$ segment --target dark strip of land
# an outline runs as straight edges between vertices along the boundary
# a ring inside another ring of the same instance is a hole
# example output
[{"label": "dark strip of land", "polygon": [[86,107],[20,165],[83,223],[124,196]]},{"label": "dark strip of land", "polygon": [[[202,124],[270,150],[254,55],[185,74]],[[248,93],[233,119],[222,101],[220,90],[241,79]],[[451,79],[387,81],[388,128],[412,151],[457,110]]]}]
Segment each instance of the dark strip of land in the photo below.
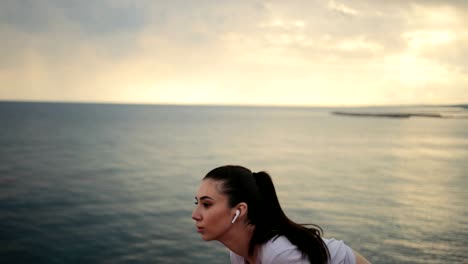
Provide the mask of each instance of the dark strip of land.
[{"label": "dark strip of land", "polygon": [[374,113],[354,112],[347,112],[335,111],[331,114],[340,115],[350,116],[365,117],[377,117],[398,118],[408,118],[413,116],[422,117],[424,117],[443,118],[444,117],[440,114],[436,113]]}]

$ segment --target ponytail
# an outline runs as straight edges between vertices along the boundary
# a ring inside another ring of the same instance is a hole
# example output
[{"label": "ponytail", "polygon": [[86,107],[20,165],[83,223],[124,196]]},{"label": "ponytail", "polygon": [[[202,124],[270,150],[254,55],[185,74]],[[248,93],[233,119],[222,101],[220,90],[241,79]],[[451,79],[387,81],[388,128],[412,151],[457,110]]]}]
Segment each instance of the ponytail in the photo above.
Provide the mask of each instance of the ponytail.
[{"label": "ponytail", "polygon": [[249,254],[253,254],[255,245],[264,243],[271,239],[275,239],[279,236],[284,236],[301,251],[304,257],[307,256],[311,263],[327,263],[329,258],[329,253],[327,247],[321,237],[323,230],[318,226],[308,227],[295,223],[288,218],[283,211],[278,200],[273,182],[269,174],[264,171],[256,173],[252,173],[256,183],[261,198],[262,218],[262,223],[256,226],[251,240],[249,244]]}]

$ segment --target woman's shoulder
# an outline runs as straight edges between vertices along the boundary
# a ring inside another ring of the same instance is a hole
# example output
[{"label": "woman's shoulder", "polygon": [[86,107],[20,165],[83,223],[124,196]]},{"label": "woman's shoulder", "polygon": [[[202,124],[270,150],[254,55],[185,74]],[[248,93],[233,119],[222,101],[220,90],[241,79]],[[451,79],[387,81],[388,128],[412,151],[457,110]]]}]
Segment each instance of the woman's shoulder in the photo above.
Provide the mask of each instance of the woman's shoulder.
[{"label": "woman's shoulder", "polygon": [[[295,263],[306,264],[310,263],[308,258],[304,257],[301,251],[284,236],[277,236],[268,241],[261,246],[258,258],[260,263]],[[341,240],[322,238],[329,251],[330,255],[330,264],[356,264],[355,256],[353,250]],[[230,254],[231,263],[244,263],[244,259],[231,251]]]},{"label": "woman's shoulder", "polygon": [[296,248],[296,246],[289,241],[287,237],[283,236],[275,236],[262,245],[262,250],[267,250],[272,251],[275,253],[279,253]]},{"label": "woman's shoulder", "polygon": [[303,254],[298,250],[296,246],[289,241],[285,236],[278,236],[271,239],[261,246],[261,250],[259,254],[260,260],[261,258],[261,263],[293,263],[308,264],[309,262],[307,258],[304,258]]},{"label": "woman's shoulder", "polygon": [[[259,263],[288,263],[309,264],[308,259],[304,258],[301,252],[284,236],[277,236],[264,243],[260,248],[257,258]],[[239,264],[244,263],[244,258],[238,255],[233,252],[230,252],[230,257],[231,263]]]},{"label": "woman's shoulder", "polygon": [[[270,240],[262,246],[261,260],[265,261],[261,263],[309,263],[308,259],[303,256],[302,252],[299,251],[296,246],[289,241],[285,236],[279,236]],[[322,238],[328,249],[330,254],[330,263],[333,264],[337,263],[342,264],[355,264],[356,262],[355,256],[353,250],[342,241],[332,238]]]}]

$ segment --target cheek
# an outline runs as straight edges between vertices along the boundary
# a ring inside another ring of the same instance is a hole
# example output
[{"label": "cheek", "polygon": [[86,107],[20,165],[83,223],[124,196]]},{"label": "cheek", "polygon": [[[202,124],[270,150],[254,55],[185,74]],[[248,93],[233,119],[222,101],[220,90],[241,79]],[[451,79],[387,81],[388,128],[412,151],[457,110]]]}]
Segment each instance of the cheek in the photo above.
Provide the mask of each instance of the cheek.
[{"label": "cheek", "polygon": [[220,228],[228,223],[229,223],[229,214],[224,208],[223,210],[219,209],[215,209],[213,210],[208,210],[206,213],[205,218],[207,223],[209,223],[213,227],[218,227]]}]

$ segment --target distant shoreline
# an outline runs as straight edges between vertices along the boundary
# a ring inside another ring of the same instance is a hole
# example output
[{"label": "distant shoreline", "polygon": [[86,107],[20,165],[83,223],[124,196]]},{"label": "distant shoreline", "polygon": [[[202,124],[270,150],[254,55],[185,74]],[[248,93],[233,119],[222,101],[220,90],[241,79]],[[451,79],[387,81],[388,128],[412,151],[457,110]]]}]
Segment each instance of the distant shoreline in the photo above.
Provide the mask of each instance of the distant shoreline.
[{"label": "distant shoreline", "polygon": [[424,117],[429,117],[442,118],[442,115],[438,114],[421,114],[401,113],[362,113],[364,112],[357,113],[349,112],[333,111],[332,113],[336,115],[354,116],[363,117],[377,117],[398,118],[408,118],[413,116]]},{"label": "distant shoreline", "polygon": [[443,115],[439,113],[381,113],[359,112],[352,112],[336,111],[330,112],[335,115],[339,115],[357,117],[373,117],[394,118],[404,118],[417,117],[438,118],[468,118],[468,115]]}]

